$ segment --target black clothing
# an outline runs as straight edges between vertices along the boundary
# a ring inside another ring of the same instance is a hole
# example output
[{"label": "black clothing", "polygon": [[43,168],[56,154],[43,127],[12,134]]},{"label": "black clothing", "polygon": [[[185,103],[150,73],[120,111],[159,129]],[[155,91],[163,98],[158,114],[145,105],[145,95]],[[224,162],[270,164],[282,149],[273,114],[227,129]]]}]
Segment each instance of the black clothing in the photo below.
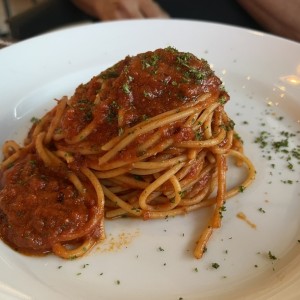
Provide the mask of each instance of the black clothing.
[{"label": "black clothing", "polygon": [[239,26],[259,30],[263,30],[263,28],[253,20],[247,12],[234,0],[155,0],[165,11],[169,13],[171,17],[176,18],[190,19],[208,21]]},{"label": "black clothing", "polygon": [[[23,40],[59,27],[86,20],[94,21],[98,21],[87,15],[80,10],[68,0],[46,0],[39,3],[27,11],[18,15],[11,17],[8,21],[12,38],[16,40]],[[234,25],[259,30],[263,30],[237,3],[235,0],[155,0],[172,18],[181,19],[188,19],[208,21]]]}]

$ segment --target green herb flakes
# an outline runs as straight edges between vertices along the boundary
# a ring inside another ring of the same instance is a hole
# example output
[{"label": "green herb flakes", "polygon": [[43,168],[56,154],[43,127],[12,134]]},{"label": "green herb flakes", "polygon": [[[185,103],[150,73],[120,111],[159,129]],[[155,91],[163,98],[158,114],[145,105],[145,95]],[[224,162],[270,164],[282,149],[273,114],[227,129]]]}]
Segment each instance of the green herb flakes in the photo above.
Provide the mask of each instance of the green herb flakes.
[{"label": "green herb flakes", "polygon": [[270,252],[272,251],[269,251],[268,254],[268,258],[272,260],[277,260],[277,257]]},{"label": "green herb flakes", "polygon": [[244,192],[245,188],[244,186],[239,186],[239,192],[242,193]]},{"label": "green herb flakes", "polygon": [[217,269],[221,266],[217,263],[215,262],[211,264],[211,267],[215,269]]},{"label": "green herb flakes", "polygon": [[40,122],[40,119],[36,118],[37,117],[32,117],[30,120],[31,123],[36,124]]},{"label": "green herb flakes", "polygon": [[130,90],[129,84],[128,83],[124,83],[122,87],[123,90],[125,94],[130,94],[131,91]]}]

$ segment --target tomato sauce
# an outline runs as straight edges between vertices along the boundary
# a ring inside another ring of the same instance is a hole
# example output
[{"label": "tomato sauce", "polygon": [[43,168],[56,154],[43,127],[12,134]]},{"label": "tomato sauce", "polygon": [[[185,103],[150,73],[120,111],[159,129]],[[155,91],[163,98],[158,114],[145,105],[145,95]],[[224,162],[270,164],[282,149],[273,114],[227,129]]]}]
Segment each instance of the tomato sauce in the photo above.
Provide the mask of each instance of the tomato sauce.
[{"label": "tomato sauce", "polygon": [[3,173],[1,178],[0,205],[0,235],[2,239],[14,249],[23,253],[28,254],[41,255],[51,251],[52,245],[59,240],[60,235],[67,235],[81,230],[89,219],[90,208],[97,205],[96,198],[91,187],[87,195],[81,196],[73,185],[67,179],[67,173],[63,170],[46,168],[35,154],[30,154],[22,159]]},{"label": "tomato sauce", "polygon": [[[80,85],[68,102],[60,123],[57,129],[64,138],[47,145],[56,149],[89,149],[101,155],[101,146],[114,137],[120,135],[125,130],[149,118],[192,102],[204,93],[219,94],[224,93],[221,88],[221,82],[205,60],[196,58],[193,54],[179,52],[171,47],[128,57],[91,79],[88,83]],[[83,195],[78,192],[68,179],[69,170],[77,172],[81,166],[85,166],[87,162],[85,157],[79,153],[73,153],[74,160],[66,169],[62,168],[46,167],[32,148],[15,162],[0,174],[0,237],[10,246],[20,252],[29,254],[40,255],[50,252],[53,245],[59,241],[61,236],[80,232],[84,227],[89,219],[92,209],[97,210],[96,196],[94,190],[84,176],[80,179],[87,188],[87,192]],[[172,135],[176,142],[193,139],[195,133],[189,128],[185,128],[179,123],[175,122],[159,129],[161,133],[160,142]],[[147,140],[148,134],[143,134],[131,144],[127,150],[116,155],[115,159],[128,160],[134,159],[140,155],[136,149]],[[92,132],[74,146],[65,142],[79,135],[90,124],[94,125]],[[92,234],[96,237],[101,233],[97,229]],[[30,131],[27,140],[30,141],[34,126]]]},{"label": "tomato sauce", "polygon": [[204,93],[220,93],[221,80],[213,72],[205,60],[200,60],[191,54],[179,52],[172,48],[167,49],[159,49],[153,52],[148,52],[132,57],[127,57],[112,67],[93,78],[87,83],[78,87],[62,120],[61,129],[67,139],[71,139],[91,122],[95,122],[95,130],[84,140],[92,146],[104,144],[124,130],[146,119],[176,108],[193,101]]}]

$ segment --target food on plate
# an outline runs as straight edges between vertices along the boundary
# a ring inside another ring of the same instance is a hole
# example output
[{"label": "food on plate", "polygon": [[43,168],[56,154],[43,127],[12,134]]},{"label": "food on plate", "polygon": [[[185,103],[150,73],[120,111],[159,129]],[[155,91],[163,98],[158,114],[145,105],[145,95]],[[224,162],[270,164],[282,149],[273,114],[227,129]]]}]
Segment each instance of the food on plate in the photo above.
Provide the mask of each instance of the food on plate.
[{"label": "food on plate", "polygon": [[[242,141],[234,130],[234,123],[225,112],[225,106],[230,97],[221,82],[204,59],[199,59],[194,55],[170,47],[127,57],[85,83],[78,86],[71,97],[64,96],[56,101],[56,105],[40,119],[35,119],[22,146],[10,140],[3,144],[3,160],[0,173],[0,235],[2,240],[12,248],[24,254],[41,255],[52,253],[64,258],[75,258],[84,255],[98,242],[105,239],[105,219],[113,219],[124,216],[148,220],[185,214],[209,206],[214,207],[211,219],[197,241],[194,253],[195,258],[201,258],[213,230],[220,227],[225,201],[250,185],[256,175],[252,163],[244,154]],[[247,178],[235,188],[226,190],[226,177],[228,156],[233,156],[238,166],[246,166]]]}]

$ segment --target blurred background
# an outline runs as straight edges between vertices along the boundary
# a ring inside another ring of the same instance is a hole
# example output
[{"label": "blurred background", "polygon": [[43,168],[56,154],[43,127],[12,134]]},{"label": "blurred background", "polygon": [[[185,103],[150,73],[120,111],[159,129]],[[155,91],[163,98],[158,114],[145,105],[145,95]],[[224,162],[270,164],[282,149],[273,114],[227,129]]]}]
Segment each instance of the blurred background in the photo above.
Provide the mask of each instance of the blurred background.
[{"label": "blurred background", "polygon": [[[11,42],[19,41],[54,30],[58,28],[80,24],[84,22],[92,22],[142,17],[146,18],[159,17],[166,17],[165,11],[171,18],[180,19],[188,19],[197,20],[227,24],[270,33],[300,42],[300,0],[287,1],[285,0],[157,0],[153,1],[149,0],[60,0],[0,0],[0,39]],[[150,7],[156,6],[156,13],[150,13]]]},{"label": "blurred background", "polygon": [[18,15],[20,13],[24,12],[43,0],[1,0],[0,9],[0,33],[1,37],[5,37],[8,36],[9,32],[9,27],[7,23],[7,20],[11,17]]},{"label": "blurred background", "polygon": [[[85,10],[74,4],[69,0],[0,0],[0,38],[13,41],[20,41],[61,27],[68,26],[84,22],[92,22],[99,21],[101,17]],[[173,18],[191,19],[218,22],[251,28],[259,30],[263,28],[257,24],[239,4],[236,0],[156,0],[163,10],[167,12]],[[113,1],[107,1],[107,11],[116,5]],[[123,6],[134,2],[127,2],[127,0],[120,0]],[[107,17],[104,12],[103,17]]]},{"label": "blurred background", "polygon": [[93,19],[80,10],[68,0],[0,0],[0,38],[9,41],[17,41],[29,38],[60,27],[84,21],[92,21]]}]

